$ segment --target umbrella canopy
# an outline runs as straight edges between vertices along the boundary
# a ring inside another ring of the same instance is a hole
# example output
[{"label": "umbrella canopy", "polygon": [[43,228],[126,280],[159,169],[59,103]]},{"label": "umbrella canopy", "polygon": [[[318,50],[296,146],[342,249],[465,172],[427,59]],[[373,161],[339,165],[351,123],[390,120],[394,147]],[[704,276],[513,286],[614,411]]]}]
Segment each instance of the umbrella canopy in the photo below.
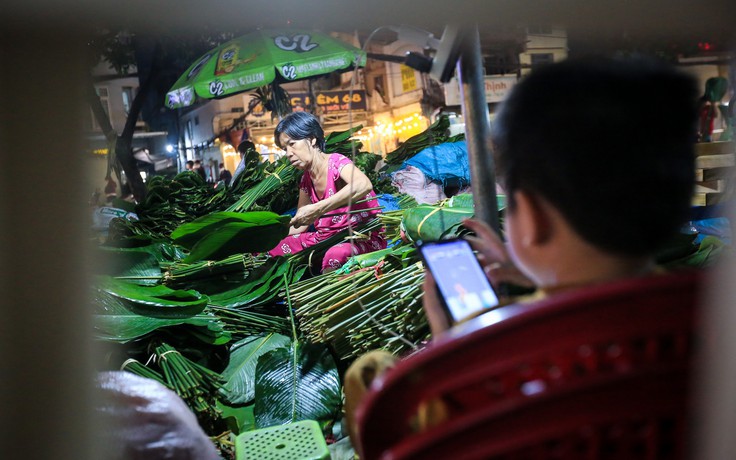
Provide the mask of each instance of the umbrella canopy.
[{"label": "umbrella canopy", "polygon": [[277,30],[271,29],[252,32],[225,43],[203,55],[181,76],[166,95],[166,106],[173,109],[192,105],[198,97],[207,99],[220,98],[266,85],[275,81],[293,81],[326,74],[338,70],[345,70],[365,64],[365,56],[360,49],[323,33],[293,29]]}]

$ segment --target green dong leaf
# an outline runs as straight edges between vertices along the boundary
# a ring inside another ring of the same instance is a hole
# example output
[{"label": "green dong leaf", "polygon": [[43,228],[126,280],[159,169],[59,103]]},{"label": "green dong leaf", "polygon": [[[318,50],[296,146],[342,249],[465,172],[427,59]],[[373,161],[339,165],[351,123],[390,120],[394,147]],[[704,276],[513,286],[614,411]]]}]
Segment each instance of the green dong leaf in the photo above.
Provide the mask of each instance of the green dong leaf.
[{"label": "green dong leaf", "polygon": [[325,422],[332,421],[339,416],[341,407],[341,393],[339,377],[334,360],[325,346],[293,342],[289,348],[281,348],[270,351],[259,358],[256,370],[255,409],[256,426],[260,428],[310,419]]},{"label": "green dong leaf", "polygon": [[203,260],[220,260],[235,254],[243,253],[264,252],[269,250],[276,246],[280,240],[287,236],[289,230],[288,221],[256,226],[252,224],[234,222],[226,223],[205,236],[194,245],[189,255],[184,260],[185,264]]},{"label": "green dong leaf", "polygon": [[107,293],[124,301],[125,307],[137,314],[166,319],[191,317],[202,312],[210,299],[194,290],[174,290],[163,285],[151,286],[142,286],[104,276],[99,276],[98,288]]},{"label": "green dong leaf", "polygon": [[171,237],[175,243],[185,247],[190,248],[202,238],[206,235],[216,230],[223,225],[230,223],[237,222],[254,226],[267,225],[283,221],[284,217],[274,213],[266,211],[256,211],[244,213],[238,212],[228,212],[224,211],[209,214],[196,219],[190,222],[181,225],[172,232]]},{"label": "green dong leaf", "polygon": [[291,339],[279,334],[272,333],[265,335],[248,337],[232,345],[230,352],[230,359],[228,365],[221,375],[227,380],[221,391],[223,400],[230,405],[240,405],[247,404],[255,398],[255,384],[256,368],[259,357],[275,349],[289,347]]},{"label": "green dong leaf", "polygon": [[105,292],[100,291],[94,300],[96,313],[93,317],[94,333],[97,339],[120,343],[127,343],[140,338],[162,328],[183,325],[189,325],[192,331],[202,331],[202,334],[192,334],[200,339],[206,338],[205,342],[216,345],[223,344],[230,340],[230,335],[223,330],[223,325],[216,316],[203,314],[182,318],[156,318],[148,316],[143,316],[132,312],[124,305],[124,301]]}]

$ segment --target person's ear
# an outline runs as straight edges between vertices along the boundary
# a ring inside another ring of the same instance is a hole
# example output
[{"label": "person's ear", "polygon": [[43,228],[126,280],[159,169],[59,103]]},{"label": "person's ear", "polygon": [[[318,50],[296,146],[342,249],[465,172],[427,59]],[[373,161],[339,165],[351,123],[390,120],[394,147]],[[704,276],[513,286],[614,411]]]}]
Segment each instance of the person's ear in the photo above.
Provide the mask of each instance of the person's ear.
[{"label": "person's ear", "polygon": [[316,145],[316,138],[311,138],[310,140],[310,144],[313,149]]},{"label": "person's ear", "polygon": [[515,230],[519,232],[518,239],[524,247],[528,247],[542,245],[548,242],[551,238],[553,233],[552,220],[548,203],[536,194],[526,191],[518,190],[514,192],[515,207],[514,211],[515,226]]}]

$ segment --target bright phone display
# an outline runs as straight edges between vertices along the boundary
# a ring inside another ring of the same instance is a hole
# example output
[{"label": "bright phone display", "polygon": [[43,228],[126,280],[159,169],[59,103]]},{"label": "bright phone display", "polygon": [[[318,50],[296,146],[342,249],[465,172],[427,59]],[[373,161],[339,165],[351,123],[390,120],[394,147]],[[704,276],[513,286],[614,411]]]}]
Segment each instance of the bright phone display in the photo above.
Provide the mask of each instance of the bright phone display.
[{"label": "bright phone display", "polygon": [[436,282],[441,297],[451,319],[456,322],[468,317],[479,311],[497,306],[499,302],[498,298],[470,246],[467,241],[460,239],[455,239],[422,244],[419,248],[426,266],[431,272]]}]

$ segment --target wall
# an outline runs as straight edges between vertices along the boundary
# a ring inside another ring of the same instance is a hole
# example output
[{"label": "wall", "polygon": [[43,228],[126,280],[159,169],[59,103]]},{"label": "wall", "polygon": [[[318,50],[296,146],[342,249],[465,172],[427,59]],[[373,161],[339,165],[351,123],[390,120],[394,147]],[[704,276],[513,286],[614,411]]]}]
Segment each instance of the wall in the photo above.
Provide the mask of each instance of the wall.
[{"label": "wall", "polygon": [[542,33],[531,30],[527,33],[527,40],[526,51],[519,55],[519,60],[523,67],[520,74],[524,75],[532,70],[527,66],[532,66],[532,54],[552,54],[553,62],[558,62],[566,58],[568,53],[567,46],[567,34],[565,29],[557,27],[551,27]]},{"label": "wall", "polygon": [[[389,99],[391,107],[397,108],[414,103],[421,99],[423,86],[421,74],[414,70],[396,63],[385,62],[386,73],[387,95]],[[401,56],[410,51],[421,52],[421,50],[418,46],[399,41],[396,41],[383,47],[383,53],[396,56]]]},{"label": "wall", "polygon": [[[98,77],[116,76],[116,78],[95,83],[96,88],[106,87],[108,91],[108,104],[111,124],[118,133],[122,132],[127,119],[123,101],[123,87],[129,87],[133,88],[133,96],[139,87],[139,81],[137,76],[127,77],[117,77],[115,71],[104,62],[95,67],[93,74]],[[144,123],[140,120],[136,126],[143,127]],[[134,73],[137,71],[134,66],[129,72]],[[90,122],[92,117],[90,108]]]}]

